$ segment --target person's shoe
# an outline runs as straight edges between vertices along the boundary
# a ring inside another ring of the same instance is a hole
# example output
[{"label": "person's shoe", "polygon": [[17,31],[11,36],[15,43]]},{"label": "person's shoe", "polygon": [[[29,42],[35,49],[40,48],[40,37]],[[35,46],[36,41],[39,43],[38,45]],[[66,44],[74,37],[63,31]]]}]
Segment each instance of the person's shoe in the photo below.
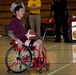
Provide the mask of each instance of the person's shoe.
[{"label": "person's shoe", "polygon": [[72,41],[71,40],[68,40],[64,41],[64,43],[72,43]]}]

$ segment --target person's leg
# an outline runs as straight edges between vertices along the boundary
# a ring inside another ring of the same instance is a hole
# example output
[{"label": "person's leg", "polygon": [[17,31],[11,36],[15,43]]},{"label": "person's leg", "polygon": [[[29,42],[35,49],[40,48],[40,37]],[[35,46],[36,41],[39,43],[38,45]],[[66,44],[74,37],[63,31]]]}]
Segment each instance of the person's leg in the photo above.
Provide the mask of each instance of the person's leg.
[{"label": "person's leg", "polygon": [[60,42],[61,40],[61,32],[60,34],[61,29],[61,25],[58,21],[56,24],[56,35],[55,42]]},{"label": "person's leg", "polygon": [[30,40],[26,40],[24,44],[27,46],[29,46],[30,42]]},{"label": "person's leg", "polygon": [[[40,40],[38,40],[34,42],[33,47],[34,45],[36,49],[40,51],[40,56],[38,55],[38,51],[34,50],[34,57],[36,58],[41,57],[42,47],[42,41]],[[30,40],[27,40],[24,44],[27,46],[29,46],[30,42]]]},{"label": "person's leg", "polygon": [[35,58],[41,57],[42,49],[42,41],[40,40],[36,40],[38,41],[34,41],[36,42],[32,45],[37,47],[34,47],[38,50],[39,50],[40,54],[40,56],[38,55],[38,51],[34,50],[34,54]]},{"label": "person's leg", "polygon": [[[69,28],[68,24],[68,20],[67,17],[63,17],[62,27],[63,31],[64,42],[65,42],[69,41],[68,32],[68,26]],[[65,20],[64,21],[64,19],[65,19]]]},{"label": "person's leg", "polygon": [[31,28],[31,29],[35,31],[35,24],[34,19],[34,15],[29,15],[29,20]]},{"label": "person's leg", "polygon": [[[68,32],[68,31],[67,27],[63,27],[63,32],[64,42],[65,42],[69,41]],[[66,24],[65,23],[65,25],[66,25]]]},{"label": "person's leg", "polygon": [[36,31],[37,37],[40,37],[41,35],[41,28],[40,30],[41,26],[41,16],[39,15],[35,15],[35,19],[36,27]]}]

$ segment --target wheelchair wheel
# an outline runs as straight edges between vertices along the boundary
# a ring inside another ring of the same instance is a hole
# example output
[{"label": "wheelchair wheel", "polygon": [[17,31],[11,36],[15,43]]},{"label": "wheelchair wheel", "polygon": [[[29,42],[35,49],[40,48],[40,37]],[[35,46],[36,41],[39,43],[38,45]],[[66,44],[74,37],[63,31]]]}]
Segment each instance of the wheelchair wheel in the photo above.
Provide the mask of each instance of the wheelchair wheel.
[{"label": "wheelchair wheel", "polygon": [[28,70],[30,68],[32,60],[32,56],[30,48],[24,45],[23,44],[23,48],[20,50],[16,49],[19,47],[16,45],[12,46],[7,52],[5,58],[5,63],[9,71],[12,71],[14,73],[23,73],[23,72]]}]

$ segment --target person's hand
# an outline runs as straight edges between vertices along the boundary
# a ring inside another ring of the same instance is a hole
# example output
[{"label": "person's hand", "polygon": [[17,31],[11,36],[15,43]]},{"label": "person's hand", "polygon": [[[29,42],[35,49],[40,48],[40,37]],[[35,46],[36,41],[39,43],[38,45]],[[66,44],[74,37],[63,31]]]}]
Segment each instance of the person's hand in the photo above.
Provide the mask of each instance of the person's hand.
[{"label": "person's hand", "polygon": [[18,47],[21,48],[22,48],[22,46],[23,42],[21,40],[17,39],[16,42],[18,43]]}]

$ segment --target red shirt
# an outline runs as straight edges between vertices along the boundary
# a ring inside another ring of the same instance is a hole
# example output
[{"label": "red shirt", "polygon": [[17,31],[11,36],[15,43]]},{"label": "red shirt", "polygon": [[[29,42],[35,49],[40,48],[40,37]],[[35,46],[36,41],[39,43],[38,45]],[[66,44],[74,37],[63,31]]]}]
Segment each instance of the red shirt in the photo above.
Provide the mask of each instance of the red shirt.
[{"label": "red shirt", "polygon": [[26,30],[25,32],[25,26],[22,20],[20,20],[16,18],[14,18],[10,24],[9,26],[9,30],[13,31],[13,32],[17,38],[18,38],[23,42],[25,42],[26,39],[25,34]]}]

